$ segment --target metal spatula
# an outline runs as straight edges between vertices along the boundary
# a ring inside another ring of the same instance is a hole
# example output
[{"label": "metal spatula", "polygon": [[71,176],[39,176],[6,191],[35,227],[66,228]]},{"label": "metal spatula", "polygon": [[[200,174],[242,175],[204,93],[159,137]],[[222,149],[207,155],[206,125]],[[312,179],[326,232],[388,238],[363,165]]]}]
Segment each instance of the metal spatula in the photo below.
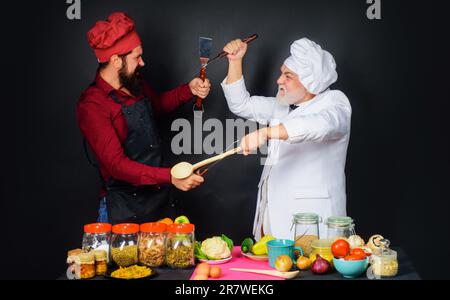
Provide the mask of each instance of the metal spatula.
[{"label": "metal spatula", "polygon": [[[206,78],[206,70],[205,66],[206,66],[209,60],[211,50],[212,46],[212,39],[207,37],[200,37],[199,40],[199,51],[201,66],[200,74],[199,78],[204,81]],[[196,101],[196,109],[200,109],[202,105],[202,98],[201,98],[197,96]]]}]

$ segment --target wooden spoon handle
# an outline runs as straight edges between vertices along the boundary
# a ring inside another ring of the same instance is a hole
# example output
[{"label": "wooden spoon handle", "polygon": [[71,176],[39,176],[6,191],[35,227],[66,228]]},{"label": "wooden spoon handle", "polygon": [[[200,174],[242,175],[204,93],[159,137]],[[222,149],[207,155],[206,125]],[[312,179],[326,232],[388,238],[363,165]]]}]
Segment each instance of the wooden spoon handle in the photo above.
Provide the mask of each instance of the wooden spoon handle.
[{"label": "wooden spoon handle", "polygon": [[273,276],[277,277],[286,278],[286,276],[280,272],[279,272],[275,270],[265,270],[251,269],[233,268],[228,269],[232,271],[244,272],[260,274]]},{"label": "wooden spoon handle", "polygon": [[195,171],[197,169],[209,164],[222,159],[229,156],[238,153],[240,150],[241,152],[241,147],[238,147],[233,149],[215,156],[204,160],[197,163],[193,165],[193,171]]}]

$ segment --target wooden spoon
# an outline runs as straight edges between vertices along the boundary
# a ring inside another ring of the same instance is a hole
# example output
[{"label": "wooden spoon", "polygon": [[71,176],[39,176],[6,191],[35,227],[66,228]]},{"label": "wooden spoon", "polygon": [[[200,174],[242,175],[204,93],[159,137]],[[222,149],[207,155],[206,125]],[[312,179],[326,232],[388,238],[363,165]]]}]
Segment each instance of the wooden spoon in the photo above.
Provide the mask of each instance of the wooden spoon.
[{"label": "wooden spoon", "polygon": [[238,147],[233,149],[215,156],[204,160],[193,165],[187,162],[181,162],[177,164],[171,169],[171,176],[177,179],[183,179],[188,177],[193,174],[194,171],[202,167],[214,162],[222,159],[229,156],[237,153],[241,151],[241,147]]},{"label": "wooden spoon", "polygon": [[262,274],[267,275],[284,278],[287,279],[291,279],[297,276],[300,272],[299,270],[295,271],[287,272],[282,272],[275,270],[267,270],[251,269],[233,268],[228,269],[232,271],[244,272]]}]

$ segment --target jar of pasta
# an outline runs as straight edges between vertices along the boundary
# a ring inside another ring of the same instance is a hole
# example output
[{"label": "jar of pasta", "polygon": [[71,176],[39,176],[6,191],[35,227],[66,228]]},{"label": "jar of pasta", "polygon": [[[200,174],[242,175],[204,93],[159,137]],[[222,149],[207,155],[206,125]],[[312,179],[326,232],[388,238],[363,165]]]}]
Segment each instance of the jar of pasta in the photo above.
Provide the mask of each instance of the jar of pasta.
[{"label": "jar of pasta", "polygon": [[159,267],[164,265],[166,252],[165,247],[166,233],[167,225],[159,222],[153,223],[147,223],[140,225],[139,244],[139,263],[152,267]]},{"label": "jar of pasta", "polygon": [[380,243],[380,247],[371,254],[370,259],[370,263],[371,267],[368,270],[368,277],[370,273],[374,278],[391,277],[396,276],[398,272],[398,265],[397,252],[389,248],[390,244],[389,240],[385,239],[381,239],[379,243]]},{"label": "jar of pasta", "polygon": [[192,224],[173,224],[167,227],[166,252],[166,262],[169,267],[174,268],[189,268],[195,265],[194,249],[195,239],[194,232],[196,227]]},{"label": "jar of pasta", "polygon": [[319,239],[319,226],[320,218],[317,214],[311,213],[298,213],[293,216],[293,222],[292,227],[294,227],[294,236],[295,246],[298,246],[302,248],[305,257],[309,257],[311,253],[312,249],[311,244],[315,241]]},{"label": "jar of pasta", "polygon": [[117,224],[112,227],[111,248],[111,256],[112,260],[117,266],[122,267],[127,267],[138,263],[138,241],[139,225],[137,224],[125,223],[123,224]]}]

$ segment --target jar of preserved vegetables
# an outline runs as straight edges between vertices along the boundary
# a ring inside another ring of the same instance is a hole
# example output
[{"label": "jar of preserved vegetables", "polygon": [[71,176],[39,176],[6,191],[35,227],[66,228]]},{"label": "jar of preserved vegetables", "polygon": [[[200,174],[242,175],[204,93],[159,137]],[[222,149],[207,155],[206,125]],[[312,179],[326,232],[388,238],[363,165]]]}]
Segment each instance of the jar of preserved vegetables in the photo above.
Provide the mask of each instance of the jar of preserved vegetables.
[{"label": "jar of preserved vegetables", "polygon": [[176,268],[189,268],[195,265],[194,249],[195,239],[194,230],[195,232],[195,226],[192,224],[173,224],[167,227],[166,252],[166,262],[169,267]]},{"label": "jar of preserved vegetables", "polygon": [[117,224],[112,227],[111,248],[111,257],[113,262],[118,266],[123,267],[127,267],[138,263],[138,241],[139,225],[137,224],[125,223],[123,224]]}]

